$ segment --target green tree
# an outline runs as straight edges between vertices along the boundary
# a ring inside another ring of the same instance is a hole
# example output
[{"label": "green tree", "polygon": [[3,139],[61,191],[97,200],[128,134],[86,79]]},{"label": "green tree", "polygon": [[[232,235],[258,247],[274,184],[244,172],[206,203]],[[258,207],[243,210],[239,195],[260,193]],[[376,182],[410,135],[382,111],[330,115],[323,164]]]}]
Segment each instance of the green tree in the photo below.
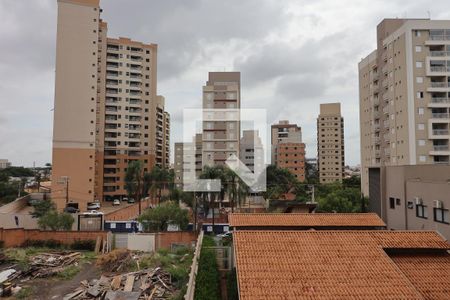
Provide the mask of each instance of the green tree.
[{"label": "green tree", "polygon": [[291,191],[299,183],[295,176],[290,172],[286,169],[277,167],[273,165],[269,165],[266,170],[266,176],[267,185],[266,192],[262,193],[265,199],[279,199],[282,195]]},{"label": "green tree", "polygon": [[208,247],[215,242],[208,240],[208,236],[205,236],[203,242],[198,265],[198,272],[196,278],[194,300],[211,300],[220,299],[220,276],[217,263],[216,256],[214,249]]},{"label": "green tree", "polygon": [[59,230],[69,230],[71,229],[74,222],[74,221],[73,217],[69,214],[65,213],[58,213],[57,211],[53,210],[48,212],[39,218],[38,223],[39,228],[44,230],[48,230],[49,229],[54,231]]},{"label": "green tree", "polygon": [[139,160],[132,160],[128,165],[127,170],[125,176],[125,188],[127,192],[129,197],[133,197],[139,204],[139,215],[142,211],[141,204],[142,193],[144,178],[143,162]]},{"label": "green tree", "polygon": [[39,218],[43,216],[49,212],[54,211],[55,211],[56,208],[55,203],[48,199],[44,199],[46,200],[40,200],[33,203],[33,210],[30,214],[35,218]]},{"label": "green tree", "polygon": [[[212,207],[212,225],[214,231],[215,219],[215,205],[216,199],[222,195],[223,186],[222,186],[220,191],[221,192],[210,192],[202,193],[203,204],[206,214]],[[220,166],[205,166],[200,176],[201,179],[220,179],[222,185],[223,185],[225,181],[224,169]]]},{"label": "green tree", "polygon": [[138,221],[142,223],[145,231],[167,231],[168,224],[178,225],[181,230],[185,230],[187,228],[189,220],[188,215],[188,211],[180,208],[178,204],[172,201],[167,201],[162,203],[153,209],[147,209],[143,214],[138,217]]}]

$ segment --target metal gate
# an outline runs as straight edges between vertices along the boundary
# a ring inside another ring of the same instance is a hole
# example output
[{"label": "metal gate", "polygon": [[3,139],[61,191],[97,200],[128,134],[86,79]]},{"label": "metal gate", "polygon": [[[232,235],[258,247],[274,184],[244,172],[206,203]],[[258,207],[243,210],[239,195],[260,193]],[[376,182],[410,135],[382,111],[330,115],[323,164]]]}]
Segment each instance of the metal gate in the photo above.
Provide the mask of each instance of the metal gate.
[{"label": "metal gate", "polygon": [[78,215],[78,230],[81,231],[99,231],[103,230],[103,215],[89,215],[82,214]]},{"label": "metal gate", "polygon": [[128,234],[114,234],[114,242],[113,247],[117,249],[118,248],[128,248]]}]

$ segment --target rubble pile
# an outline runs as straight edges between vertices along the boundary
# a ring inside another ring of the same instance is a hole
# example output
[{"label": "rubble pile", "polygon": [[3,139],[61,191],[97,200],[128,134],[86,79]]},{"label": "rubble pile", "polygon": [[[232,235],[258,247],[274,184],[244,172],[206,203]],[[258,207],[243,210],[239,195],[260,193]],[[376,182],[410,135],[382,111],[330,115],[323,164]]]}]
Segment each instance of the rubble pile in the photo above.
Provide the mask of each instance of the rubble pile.
[{"label": "rubble pile", "polygon": [[78,265],[78,261],[81,255],[81,252],[73,252],[69,253],[64,252],[60,253],[42,253],[31,258],[29,271],[25,272],[33,278],[40,277],[47,277],[55,274],[64,270],[67,266],[74,265]]},{"label": "rubble pile", "polygon": [[72,293],[67,295],[62,299],[67,300],[101,299],[108,300],[117,300],[121,299],[132,300],[142,300],[140,299],[150,300],[167,299],[174,295],[176,289],[172,284],[170,274],[159,268],[151,268],[129,273],[112,276],[108,276],[102,275],[100,279],[96,279],[89,281],[82,281],[80,287]]}]

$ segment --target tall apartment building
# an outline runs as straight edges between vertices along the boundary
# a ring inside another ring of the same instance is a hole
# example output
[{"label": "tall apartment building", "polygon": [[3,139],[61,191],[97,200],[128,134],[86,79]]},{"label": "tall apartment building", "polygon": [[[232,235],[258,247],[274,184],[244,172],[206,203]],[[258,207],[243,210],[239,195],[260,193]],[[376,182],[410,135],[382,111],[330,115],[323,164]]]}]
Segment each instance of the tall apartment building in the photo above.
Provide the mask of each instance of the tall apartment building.
[{"label": "tall apartment building", "polygon": [[256,170],[263,170],[265,166],[264,161],[264,151],[261,139],[258,130],[243,130],[243,134],[240,140],[240,159],[253,173],[256,166]]},{"label": "tall apartment building", "polygon": [[170,126],[169,116],[164,110],[164,98],[156,95],[156,73],[157,45],[138,42],[125,38],[107,38],[107,24],[100,19],[99,0],[58,0],[58,13],[54,115],[52,199],[56,202],[58,209],[64,209],[68,200],[84,211],[87,203],[96,200],[106,200],[125,196],[124,177],[128,163],[133,160],[143,160],[145,170],[149,170],[156,164],[163,166],[168,165],[169,151],[168,142]]},{"label": "tall apartment building", "polygon": [[337,181],[343,181],[345,164],[344,141],[344,121],[341,115],[341,110],[340,103],[328,103],[320,105],[320,113],[317,119],[317,129],[318,165],[319,179],[320,183],[331,183]]},{"label": "tall apartment building", "polygon": [[288,120],[283,120],[276,124],[271,125],[271,133],[272,163],[281,168],[286,168],[301,182],[305,180],[305,145],[302,140],[301,128],[296,124],[290,124]]},{"label": "tall apartment building", "polygon": [[174,145],[175,149],[174,156],[174,168],[175,176],[174,181],[175,185],[178,189],[182,189],[185,178],[187,182],[195,180],[195,178],[187,178],[184,176],[189,176],[191,169],[195,170],[195,175],[197,179],[202,171],[202,134],[196,134],[192,142],[188,143],[179,142]]},{"label": "tall apartment building", "polygon": [[450,153],[449,147],[450,105],[449,95],[450,91],[450,21],[423,19],[384,19],[377,27],[377,48],[359,63],[360,116],[361,138],[362,193],[369,195],[368,169],[372,167],[425,164],[448,164]]},{"label": "tall apartment building", "polygon": [[208,109],[218,110],[219,109],[240,109],[240,72],[209,72],[208,82],[203,87],[203,107],[204,111],[202,144],[202,165],[224,165],[226,160],[233,155],[239,158],[240,125],[239,114],[232,120],[228,119],[229,114],[221,116],[217,119],[209,119],[208,116],[216,117],[219,115],[216,112],[208,113]]}]

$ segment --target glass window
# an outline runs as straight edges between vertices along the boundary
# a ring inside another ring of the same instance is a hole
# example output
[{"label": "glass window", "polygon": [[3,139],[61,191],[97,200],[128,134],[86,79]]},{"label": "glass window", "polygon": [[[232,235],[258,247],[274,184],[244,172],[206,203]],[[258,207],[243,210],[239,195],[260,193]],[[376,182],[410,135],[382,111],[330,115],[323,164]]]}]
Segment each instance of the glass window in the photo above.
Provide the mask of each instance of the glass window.
[{"label": "glass window", "polygon": [[434,208],[434,221],[438,222],[443,223],[449,224],[450,220],[449,219],[449,210],[447,209],[438,208]]},{"label": "glass window", "polygon": [[390,209],[395,209],[395,198],[390,197],[389,199],[389,203]]},{"label": "glass window", "polygon": [[421,52],[422,51],[422,47],[420,46],[415,46],[415,52]]},{"label": "glass window", "polygon": [[425,218],[426,220],[427,216],[427,209],[426,211],[427,206],[421,204],[417,204],[419,205],[416,205],[416,216],[420,218]]}]

